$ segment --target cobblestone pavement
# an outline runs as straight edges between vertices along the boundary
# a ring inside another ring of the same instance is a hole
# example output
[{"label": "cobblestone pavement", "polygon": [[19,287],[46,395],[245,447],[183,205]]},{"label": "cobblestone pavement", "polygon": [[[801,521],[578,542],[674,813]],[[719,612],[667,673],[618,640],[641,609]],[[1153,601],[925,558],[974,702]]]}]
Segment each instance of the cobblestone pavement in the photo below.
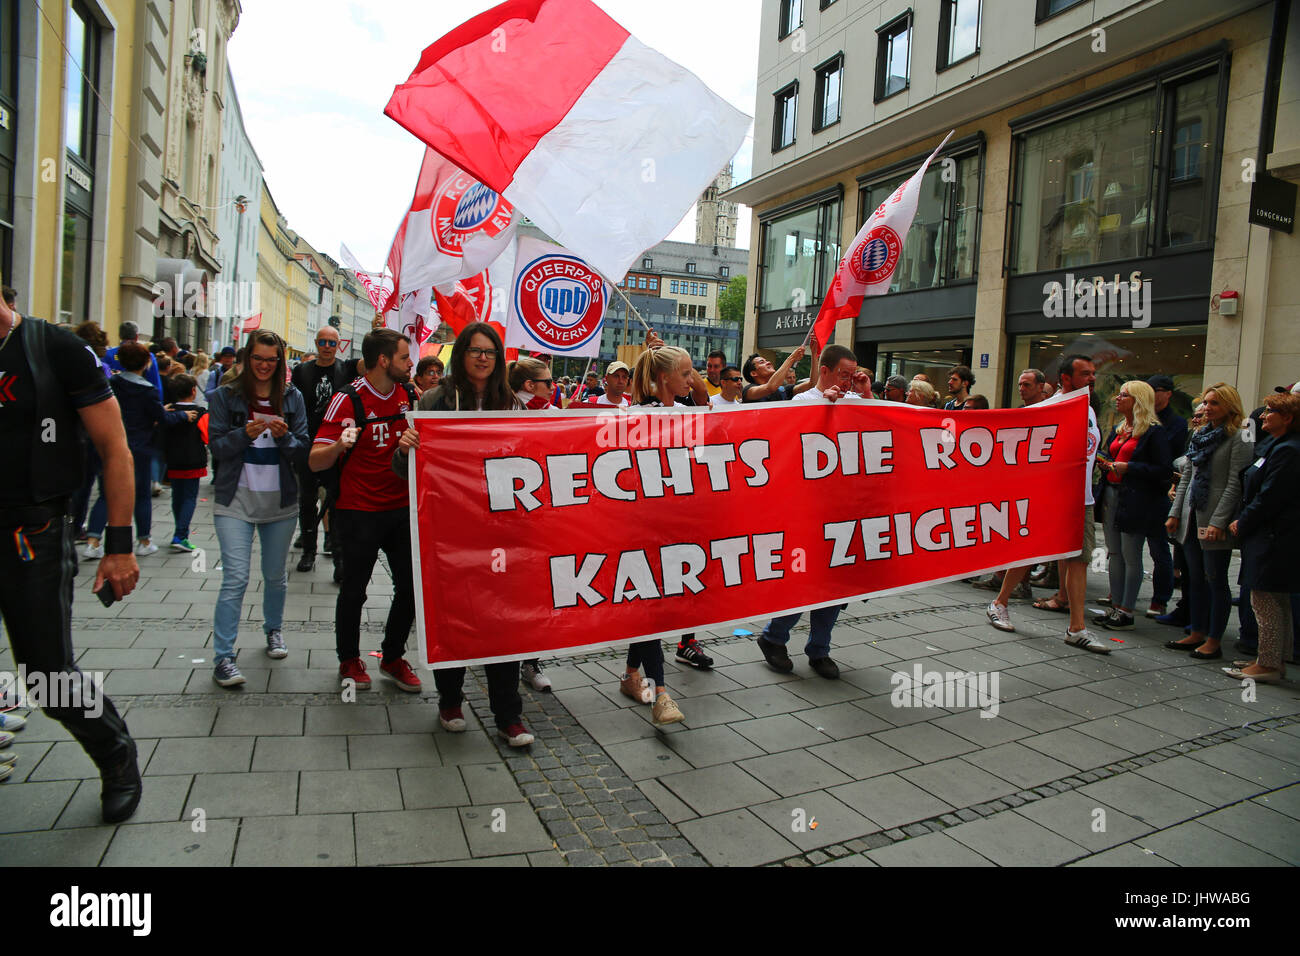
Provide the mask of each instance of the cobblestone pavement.
[{"label": "cobblestone pavement", "polygon": [[[1064,617],[1013,601],[1014,635],[988,627],[983,610],[988,594],[956,582],[849,606],[836,627],[833,652],[844,673],[838,682],[812,675],[800,651],[807,624],[792,637],[793,675],[771,672],[748,633],[699,635],[717,664],[707,673],[669,662],[668,683],[687,718],[657,729],[647,708],[618,694],[623,653],[611,650],[546,663],[554,694],[525,693],[525,722],[538,738],[526,751],[510,750],[475,716],[491,718],[480,670],[470,669],[466,734],[451,735],[438,728],[432,679],[421,694],[405,694],[371,668],[375,686],[347,704],[339,695],[333,637],[335,590],[324,556],[309,575],[291,570],[285,628],[291,656],[275,662],[262,655],[261,582],[250,584],[240,636],[244,689],[225,691],[211,682],[211,616],[221,579],[208,502],[201,502],[193,540],[205,554],[143,557],[140,591],[106,610],[89,593],[89,563],[78,580],[73,639],[83,670],[99,673],[139,742],[146,797],[130,823],[114,827],[98,823],[98,776],[78,745],[57,724],[34,712],[14,743],[17,770],[0,788],[0,862],[11,865],[751,865],[1283,865],[1300,863],[1300,697],[1294,683],[1245,689],[1223,676],[1218,663],[1198,663],[1161,645],[1178,631],[1143,619],[1103,658],[1063,644]],[[996,674],[997,716],[950,697],[899,707],[896,676],[918,671]],[[378,568],[363,622],[363,652],[377,651],[391,585]],[[159,544],[171,522],[165,497],[154,501]],[[1104,575],[1093,574],[1092,597],[1105,593]],[[14,669],[6,644],[0,670]],[[758,620],[736,629],[758,633]]]}]

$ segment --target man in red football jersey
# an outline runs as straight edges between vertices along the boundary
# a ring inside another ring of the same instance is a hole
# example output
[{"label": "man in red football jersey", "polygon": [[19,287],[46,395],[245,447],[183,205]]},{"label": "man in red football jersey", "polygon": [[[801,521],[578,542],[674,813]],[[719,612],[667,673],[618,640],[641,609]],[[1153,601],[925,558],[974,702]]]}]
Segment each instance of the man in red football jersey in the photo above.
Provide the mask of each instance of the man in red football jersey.
[{"label": "man in red football jersey", "polygon": [[312,471],[324,471],[342,459],[339,493],[334,515],[335,546],[343,549],[343,577],[336,607],[336,644],[342,681],[352,680],[358,688],[367,689],[371,682],[360,656],[360,621],[368,584],[380,549],[387,555],[395,592],[385,627],[380,670],[404,691],[419,692],[422,684],[403,657],[415,614],[411,553],[408,485],[392,472],[391,459],[406,424],[406,413],[416,406],[416,397],[409,381],[412,365],[408,340],[395,330],[379,329],[366,334],[361,348],[366,373],[333,396],[316,436],[309,460]]}]

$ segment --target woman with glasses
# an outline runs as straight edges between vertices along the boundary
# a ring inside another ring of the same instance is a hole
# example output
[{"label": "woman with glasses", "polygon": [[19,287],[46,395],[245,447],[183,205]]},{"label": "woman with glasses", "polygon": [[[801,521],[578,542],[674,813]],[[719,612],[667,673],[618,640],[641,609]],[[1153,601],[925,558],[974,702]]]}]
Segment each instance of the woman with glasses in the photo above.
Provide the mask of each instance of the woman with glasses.
[{"label": "woman with glasses", "polygon": [[1239,430],[1245,414],[1236,388],[1219,382],[1203,393],[1205,424],[1191,436],[1186,453],[1187,461],[1165,527],[1182,544],[1188,568],[1187,590],[1192,630],[1188,639],[1166,643],[1170,649],[1186,651],[1196,660],[1214,660],[1223,657],[1220,645],[1231,610],[1231,595],[1228,582],[1228,565],[1237,541],[1229,526],[1237,512],[1241,496],[1241,474],[1253,458],[1254,444],[1243,441]]},{"label": "woman with glasses", "polygon": [[246,682],[235,663],[235,645],[243,598],[249,579],[253,538],[260,537],[266,654],[273,659],[283,659],[288,653],[282,634],[282,619],[287,590],[286,564],[298,515],[298,486],[294,464],[309,449],[306,411],[302,393],[286,380],[285,344],[271,331],[257,331],[245,348],[245,363],[238,375],[213,393],[210,408],[209,445],[214,464],[214,524],[220,546],[223,571],[222,585],[214,616],[214,681],[221,687],[234,687]]},{"label": "woman with glasses", "polygon": [[1123,418],[1103,447],[1106,456],[1098,454],[1098,462],[1105,475],[1102,494],[1103,524],[1108,555],[1112,608],[1099,623],[1110,630],[1125,630],[1134,628],[1134,611],[1142,578],[1142,551],[1147,537],[1162,528],[1169,504],[1167,493],[1173,469],[1168,440],[1156,417],[1154,391],[1146,382],[1132,381],[1122,386],[1115,400],[1116,409]]},{"label": "woman with glasses", "polygon": [[[487,323],[475,322],[467,325],[456,338],[449,365],[438,388],[423,394],[417,404],[420,411],[501,411],[518,409],[522,405],[512,391],[507,376],[503,345],[496,331]],[[488,684],[489,701],[499,734],[512,747],[527,747],[535,739],[522,724],[522,700],[519,693],[520,662],[516,660],[483,665]],[[467,726],[463,712],[465,668],[437,669],[434,675],[439,694],[439,721],[444,730],[453,733],[465,732]],[[410,452],[419,448],[419,434],[416,428],[406,428],[393,457],[393,469],[400,477],[408,474]]]},{"label": "woman with glasses", "polygon": [[1235,661],[1233,668],[1224,668],[1230,678],[1272,683],[1285,678],[1285,661],[1292,658],[1294,635],[1291,596],[1300,591],[1300,563],[1295,560],[1295,542],[1300,536],[1300,402],[1300,394],[1272,394],[1266,400],[1261,426],[1268,436],[1255,446],[1253,463],[1246,469],[1243,479],[1243,507],[1239,516],[1228,529],[1241,537],[1243,582],[1248,588],[1258,627],[1258,655],[1255,661]]}]

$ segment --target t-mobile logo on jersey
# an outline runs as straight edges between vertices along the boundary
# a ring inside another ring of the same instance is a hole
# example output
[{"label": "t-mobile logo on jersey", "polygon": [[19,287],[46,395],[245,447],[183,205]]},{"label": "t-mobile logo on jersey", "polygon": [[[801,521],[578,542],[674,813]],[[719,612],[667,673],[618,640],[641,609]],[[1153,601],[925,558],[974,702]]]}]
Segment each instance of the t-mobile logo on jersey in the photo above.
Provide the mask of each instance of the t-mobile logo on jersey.
[{"label": "t-mobile logo on jersey", "polygon": [[376,446],[381,449],[387,446],[389,434],[389,423],[385,422],[372,423],[372,429]]}]

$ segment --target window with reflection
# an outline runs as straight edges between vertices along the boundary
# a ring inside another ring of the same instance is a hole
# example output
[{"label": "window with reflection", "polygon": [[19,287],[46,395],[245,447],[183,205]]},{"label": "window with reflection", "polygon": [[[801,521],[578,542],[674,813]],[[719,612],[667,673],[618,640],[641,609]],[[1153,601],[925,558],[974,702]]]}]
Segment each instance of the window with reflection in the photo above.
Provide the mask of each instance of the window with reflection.
[{"label": "window with reflection", "polygon": [[[976,269],[981,165],[979,152],[971,152],[961,156],[938,158],[928,169],[922,181],[916,216],[906,237],[890,290],[896,292],[935,288],[974,278]],[[859,212],[860,224],[913,173],[907,171],[864,187]],[[945,169],[951,170],[945,179]]]},{"label": "window with reflection", "polygon": [[841,258],[840,235],[840,199],[834,198],[789,213],[764,223],[761,268],[762,284],[759,299],[759,311],[807,308],[820,302]]},{"label": "window with reflection", "polygon": [[1017,193],[1014,204],[1013,270],[1024,273],[1086,266],[1095,263],[1144,257],[1171,248],[1211,241],[1221,107],[1218,68],[1193,77],[1158,83],[1152,88],[1017,136]]}]

